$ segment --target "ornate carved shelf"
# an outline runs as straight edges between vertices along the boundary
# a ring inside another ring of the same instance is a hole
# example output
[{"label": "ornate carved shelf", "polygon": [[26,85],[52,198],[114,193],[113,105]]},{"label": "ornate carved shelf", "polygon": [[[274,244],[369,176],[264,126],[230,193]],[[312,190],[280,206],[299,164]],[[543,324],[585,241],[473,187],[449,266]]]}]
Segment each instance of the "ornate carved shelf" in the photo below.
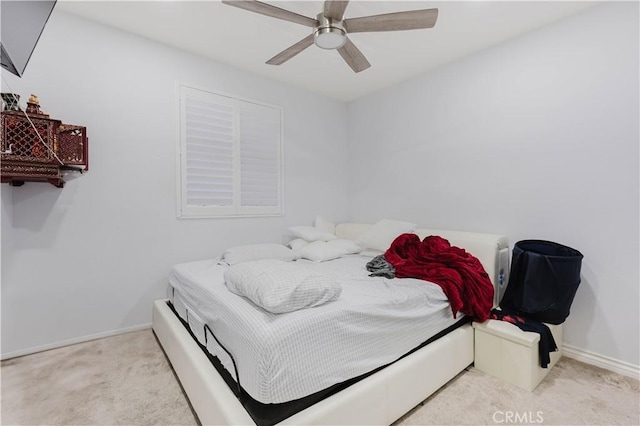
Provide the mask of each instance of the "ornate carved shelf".
[{"label": "ornate carved shelf", "polygon": [[16,186],[20,186],[27,182],[48,182],[59,188],[64,186],[63,172],[67,169],[85,173],[88,169],[88,139],[86,135],[86,127],[64,124],[59,120],[53,119],[30,104],[26,111],[1,111],[1,123],[2,129],[0,137],[1,182]]}]

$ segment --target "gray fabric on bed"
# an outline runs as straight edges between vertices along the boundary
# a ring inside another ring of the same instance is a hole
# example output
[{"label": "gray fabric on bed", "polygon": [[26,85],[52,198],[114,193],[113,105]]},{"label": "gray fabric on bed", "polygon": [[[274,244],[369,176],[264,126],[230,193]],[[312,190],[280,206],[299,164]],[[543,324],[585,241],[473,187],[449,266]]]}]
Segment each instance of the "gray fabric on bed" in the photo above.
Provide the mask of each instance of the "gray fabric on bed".
[{"label": "gray fabric on bed", "polygon": [[395,269],[393,265],[387,261],[384,255],[378,255],[366,264],[366,269],[371,272],[370,277],[380,276],[391,279],[395,277]]}]

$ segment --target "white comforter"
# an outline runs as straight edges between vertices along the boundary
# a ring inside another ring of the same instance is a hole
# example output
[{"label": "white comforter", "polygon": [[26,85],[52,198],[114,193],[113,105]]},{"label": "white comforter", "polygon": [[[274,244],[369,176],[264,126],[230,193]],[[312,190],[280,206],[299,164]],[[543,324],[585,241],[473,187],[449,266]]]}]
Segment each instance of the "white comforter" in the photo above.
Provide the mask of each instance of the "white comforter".
[{"label": "white comforter", "polygon": [[[235,359],[241,386],[255,399],[263,403],[280,403],[300,398],[388,364],[455,322],[447,298],[437,285],[415,279],[386,279],[381,277],[371,278],[365,268],[368,258],[357,255],[353,255],[320,264],[302,260],[307,266],[333,276],[343,289],[338,299],[323,305],[282,314],[275,314],[259,308],[246,299],[229,291],[225,285],[223,275],[227,267],[214,260],[187,263],[174,266],[170,275],[170,295],[179,314],[188,321],[196,337],[204,344],[204,322],[210,327],[216,337]],[[235,377],[234,368],[229,357],[209,335],[207,347],[210,352],[219,357],[226,369]]]}]

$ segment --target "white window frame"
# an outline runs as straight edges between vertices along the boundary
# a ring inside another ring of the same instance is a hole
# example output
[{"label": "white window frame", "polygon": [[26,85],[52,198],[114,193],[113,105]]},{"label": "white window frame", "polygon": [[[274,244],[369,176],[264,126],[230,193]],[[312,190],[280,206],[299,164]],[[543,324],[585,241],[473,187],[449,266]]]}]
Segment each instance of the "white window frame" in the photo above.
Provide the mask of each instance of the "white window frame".
[{"label": "white window frame", "polygon": [[[179,133],[178,152],[178,218],[200,218],[281,216],[284,212],[284,202],[283,179],[284,175],[283,158],[283,109],[279,107],[253,100],[245,99],[223,94],[184,84],[178,84]],[[189,205],[187,201],[187,145],[186,106],[184,101],[188,98],[209,100],[216,98],[233,107],[234,111],[233,148],[233,206],[199,206]],[[277,144],[277,206],[241,206],[240,132],[240,108],[243,104],[249,107],[256,107],[269,108],[277,111],[279,118],[279,130]]]}]

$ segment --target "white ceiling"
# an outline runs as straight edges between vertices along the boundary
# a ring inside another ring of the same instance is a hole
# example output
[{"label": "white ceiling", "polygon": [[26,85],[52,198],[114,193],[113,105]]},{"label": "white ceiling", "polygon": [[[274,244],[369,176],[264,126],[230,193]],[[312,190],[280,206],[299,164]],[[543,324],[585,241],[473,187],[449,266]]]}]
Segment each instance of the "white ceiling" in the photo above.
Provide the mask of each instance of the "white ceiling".
[{"label": "white ceiling", "polygon": [[[326,51],[313,45],[281,66],[266,65],[265,61],[308,35],[311,28],[225,5],[218,0],[198,1],[61,1],[56,4],[56,9],[71,13],[155,40],[273,79],[285,82],[345,101],[349,101],[420,74],[454,60],[513,38],[596,4],[588,1],[451,1],[443,2],[421,1],[350,1],[344,18],[360,17],[399,11],[429,8],[439,8],[438,21],[433,29],[374,33],[357,33],[349,36],[371,63],[371,68],[357,74],[352,71],[336,51]],[[322,1],[266,1],[271,4],[314,18],[322,9]]]}]

